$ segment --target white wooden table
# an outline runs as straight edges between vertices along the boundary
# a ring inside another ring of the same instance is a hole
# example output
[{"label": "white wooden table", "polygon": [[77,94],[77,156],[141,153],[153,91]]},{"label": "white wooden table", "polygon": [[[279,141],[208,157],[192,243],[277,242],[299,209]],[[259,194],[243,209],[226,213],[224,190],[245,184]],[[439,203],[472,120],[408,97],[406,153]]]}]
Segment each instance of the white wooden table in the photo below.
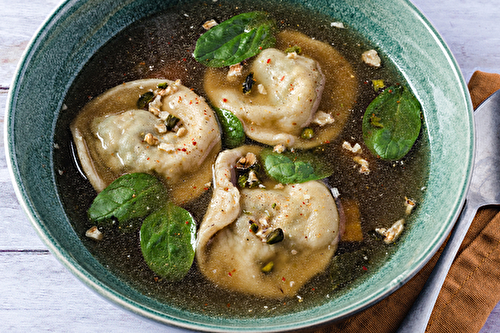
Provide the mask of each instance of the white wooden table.
[{"label": "white wooden table", "polygon": [[[0,152],[0,332],[132,332],[161,331],[171,332],[175,330],[145,320],[114,306],[92,292],[72,275],[56,260],[39,239],[16,199],[7,168],[4,154]],[[413,0],[414,4],[426,15],[443,37],[456,58],[467,82],[475,70],[479,70],[500,73],[500,8],[497,0]],[[0,0],[0,124],[0,144],[4,145],[4,111],[9,87],[17,65],[23,51],[39,26],[61,0]],[[500,303],[490,316],[481,332],[500,332]]]}]

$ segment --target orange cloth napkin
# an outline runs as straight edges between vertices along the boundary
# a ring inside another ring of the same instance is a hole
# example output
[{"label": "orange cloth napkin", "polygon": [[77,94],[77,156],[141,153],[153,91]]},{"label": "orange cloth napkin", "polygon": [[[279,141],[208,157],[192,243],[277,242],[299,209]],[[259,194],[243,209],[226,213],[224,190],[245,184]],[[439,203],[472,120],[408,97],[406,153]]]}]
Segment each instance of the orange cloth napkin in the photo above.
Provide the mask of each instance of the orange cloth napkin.
[{"label": "orange cloth napkin", "polygon": [[[479,332],[493,309],[500,300],[500,207],[488,207],[479,210],[453,264],[438,298],[427,328],[426,332],[438,333],[447,332]],[[316,332],[368,333],[382,333],[395,332],[406,315],[426,281],[442,251],[442,247],[438,252],[418,274],[395,292],[372,307],[341,322],[332,324],[321,329]],[[474,109],[490,95],[500,88],[500,75],[477,71],[473,75],[468,85]]]}]

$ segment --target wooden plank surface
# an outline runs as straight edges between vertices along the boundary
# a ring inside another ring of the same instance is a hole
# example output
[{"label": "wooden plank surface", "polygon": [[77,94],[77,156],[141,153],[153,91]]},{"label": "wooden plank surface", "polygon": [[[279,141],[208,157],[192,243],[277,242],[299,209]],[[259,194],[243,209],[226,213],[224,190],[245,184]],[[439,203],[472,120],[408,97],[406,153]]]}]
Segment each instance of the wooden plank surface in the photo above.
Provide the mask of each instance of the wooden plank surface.
[{"label": "wooden plank surface", "polygon": [[[7,168],[5,155],[0,153],[0,324],[0,332],[147,332],[151,331],[170,332],[174,330],[140,318],[109,303],[91,291],[68,272],[50,253],[38,237],[16,199]],[[500,26],[498,22],[500,11],[497,1],[485,0],[413,0],[414,5],[422,11],[441,34],[453,53],[467,82],[475,69],[486,71],[500,73]],[[40,25],[58,4],[59,0],[18,0],[0,0],[0,144],[4,145],[4,113],[8,90],[18,62],[24,50]],[[500,332],[500,304],[490,316],[480,333]]]}]

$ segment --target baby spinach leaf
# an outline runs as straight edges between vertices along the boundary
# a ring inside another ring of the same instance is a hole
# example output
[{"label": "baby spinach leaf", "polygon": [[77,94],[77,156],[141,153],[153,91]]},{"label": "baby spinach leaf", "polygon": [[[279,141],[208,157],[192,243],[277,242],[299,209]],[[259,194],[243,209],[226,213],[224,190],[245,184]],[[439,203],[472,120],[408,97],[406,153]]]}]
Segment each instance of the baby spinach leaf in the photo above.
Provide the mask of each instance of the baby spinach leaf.
[{"label": "baby spinach leaf", "polygon": [[229,148],[235,148],[243,144],[246,138],[243,126],[240,120],[231,112],[227,110],[213,107],[214,111],[215,111],[222,129],[222,135],[224,144]]},{"label": "baby spinach leaf", "polygon": [[148,216],[143,223],[140,232],[140,244],[143,256],[148,266],[158,275],[170,281],[176,281],[180,280],[187,274],[193,263],[195,252],[196,224],[189,212],[180,207],[168,202],[162,208]]},{"label": "baby spinach leaf", "polygon": [[323,161],[321,157],[311,152],[288,152],[278,153],[274,152],[270,149],[264,149],[261,155],[266,173],[277,181],[284,184],[299,183],[326,178],[331,175],[333,171],[328,166],[328,164]]},{"label": "baby spinach leaf", "polygon": [[119,227],[123,230],[135,230],[142,219],[164,204],[166,200],[165,187],[157,178],[151,175],[143,173],[133,173],[124,175],[114,181],[96,197],[88,211],[88,217],[99,226],[111,226],[114,220],[118,221]]},{"label": "baby spinach leaf", "polygon": [[237,15],[213,27],[202,35],[197,41],[194,52],[194,56],[197,61],[209,67],[221,67],[233,65],[258,54],[264,49],[275,46],[276,40],[274,35],[275,27],[275,22],[269,19],[265,12],[256,11]]},{"label": "baby spinach leaf", "polygon": [[393,86],[386,89],[370,103],[364,114],[362,126],[364,142],[373,154],[385,160],[398,160],[405,156],[411,149],[419,135],[421,127],[421,107],[419,102],[409,89],[402,86]]}]

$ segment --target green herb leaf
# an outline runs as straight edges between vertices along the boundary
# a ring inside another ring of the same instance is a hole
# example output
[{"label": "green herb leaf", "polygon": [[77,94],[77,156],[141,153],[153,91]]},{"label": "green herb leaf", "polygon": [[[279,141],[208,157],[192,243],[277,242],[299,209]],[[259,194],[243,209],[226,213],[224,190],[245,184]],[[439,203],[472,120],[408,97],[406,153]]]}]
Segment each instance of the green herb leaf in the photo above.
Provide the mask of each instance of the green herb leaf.
[{"label": "green herb leaf", "polygon": [[227,110],[214,107],[213,108],[218,118],[220,124],[222,128],[222,135],[224,144],[229,148],[234,148],[239,146],[244,143],[246,138],[243,126],[240,120],[231,112]]},{"label": "green herb leaf", "polygon": [[197,61],[209,67],[221,67],[233,65],[258,54],[264,49],[275,46],[276,40],[274,34],[275,26],[275,22],[269,19],[267,15],[263,12],[256,11],[241,14],[233,17],[213,27],[202,35],[197,41],[194,56]]},{"label": "green herb leaf", "polygon": [[290,152],[278,153],[274,152],[270,149],[264,149],[261,155],[266,173],[277,181],[284,184],[297,183],[301,183],[313,180],[323,179],[331,175],[333,171],[329,168],[327,163],[324,162],[320,156],[309,152]]},{"label": "green herb leaf", "polygon": [[139,226],[140,220],[159,208],[166,201],[165,188],[162,183],[158,179],[151,175],[143,173],[134,173],[132,174],[127,174],[115,180],[96,197],[88,211],[88,217],[99,226],[111,226],[114,220],[118,221],[120,228],[125,231],[130,230],[134,230]]},{"label": "green herb leaf", "polygon": [[421,107],[419,102],[409,89],[407,89],[402,86],[394,86],[386,89],[370,103],[364,115],[362,127],[363,131],[363,137],[366,145],[373,154],[385,160],[398,160],[405,156],[410,150],[419,136],[421,125]]},{"label": "green herb leaf", "polygon": [[142,225],[140,232],[140,244],[143,256],[148,266],[157,274],[161,277],[171,281],[176,281],[180,280],[187,274],[193,263],[195,251],[196,223],[191,215],[184,209],[168,202],[165,206],[147,217]]}]

